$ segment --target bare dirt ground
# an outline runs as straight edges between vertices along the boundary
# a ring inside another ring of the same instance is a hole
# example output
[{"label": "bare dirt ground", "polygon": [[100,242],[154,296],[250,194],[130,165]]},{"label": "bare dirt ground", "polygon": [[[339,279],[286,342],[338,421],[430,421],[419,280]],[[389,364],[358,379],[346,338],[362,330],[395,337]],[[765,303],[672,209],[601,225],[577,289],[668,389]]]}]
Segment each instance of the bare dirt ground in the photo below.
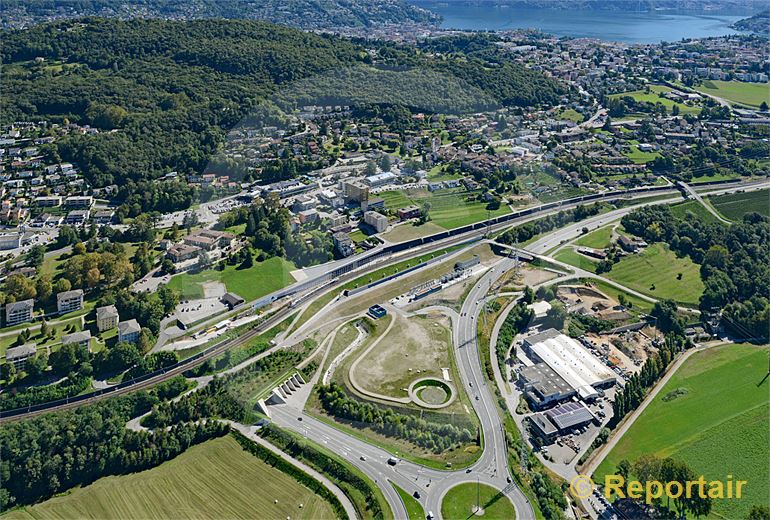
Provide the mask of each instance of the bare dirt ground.
[{"label": "bare dirt ground", "polygon": [[412,381],[421,377],[432,376],[442,378],[441,368],[450,367],[449,352],[451,340],[449,319],[438,311],[425,316],[417,316],[408,318],[394,313],[396,322],[391,330],[372,351],[368,352],[358,365],[356,379],[368,390],[385,395],[396,397],[408,397],[407,388]]},{"label": "bare dirt ground", "polygon": [[594,334],[590,333],[586,335],[587,339],[605,351],[610,361],[627,371],[635,373],[641,370],[641,366],[648,357],[657,350],[652,344],[652,339],[661,333],[653,327],[649,326],[637,331],[631,331],[615,334]]},{"label": "bare dirt ground", "polygon": [[227,292],[226,287],[222,282],[214,281],[209,281],[201,284],[205,298],[218,298],[222,296]]}]

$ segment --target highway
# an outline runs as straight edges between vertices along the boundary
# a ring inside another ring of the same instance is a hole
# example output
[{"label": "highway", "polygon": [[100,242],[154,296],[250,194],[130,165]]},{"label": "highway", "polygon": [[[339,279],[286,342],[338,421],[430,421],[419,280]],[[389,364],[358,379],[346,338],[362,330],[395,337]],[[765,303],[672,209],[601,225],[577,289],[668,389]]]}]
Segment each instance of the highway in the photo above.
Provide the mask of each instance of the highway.
[{"label": "highway", "polygon": [[[501,217],[475,225],[473,229],[445,237],[449,232],[422,239],[425,243],[408,247],[397,253],[382,257],[382,262],[371,258],[383,252],[380,248],[348,259],[326,264],[326,272],[315,278],[297,282],[262,299],[271,302],[291,295],[306,293],[318,288],[322,283],[328,283],[328,291],[366,272],[365,268],[377,268],[429,252],[452,246],[482,236],[487,232],[493,232],[541,218],[547,215],[585,203],[596,202],[607,198],[631,200],[670,193],[673,198],[664,202],[656,201],[639,204],[634,207],[658,203],[669,203],[679,199],[673,196],[677,193],[673,188],[654,192],[631,191],[624,197],[610,195],[585,201],[573,199],[569,202],[548,204],[538,209],[527,210],[520,216],[500,222]],[[267,323],[241,336],[209,350],[199,356],[185,360],[165,371],[153,373],[140,381],[125,383],[95,394],[38,405],[32,410],[13,410],[0,412],[0,422],[12,419],[20,419],[45,412],[70,408],[105,398],[152,386],[183,372],[233,347],[243,343],[266,328]],[[549,234],[549,244],[541,243],[539,247],[546,251],[572,235],[576,230],[608,222],[607,218],[616,218],[635,209],[630,206],[574,224]],[[729,193],[738,190],[753,190],[770,186],[770,181],[764,180],[745,183],[732,183],[714,186],[713,194]],[[275,312],[268,324],[276,324],[295,310],[287,307]]]},{"label": "highway", "polygon": [[476,328],[483,300],[491,285],[514,266],[514,260],[505,258],[484,274],[473,287],[462,305],[459,317],[454,314],[453,333],[453,346],[460,378],[480,423],[484,447],[481,457],[468,468],[454,471],[434,469],[403,460],[392,466],[386,462],[393,455],[381,448],[352,436],[305,413],[303,409],[310,385],[304,388],[300,395],[290,397],[285,404],[269,405],[270,417],[277,425],[294,431],[344,457],[374,481],[382,490],[397,518],[406,518],[406,512],[398,494],[386,481],[390,480],[411,494],[419,490],[419,500],[426,512],[432,512],[436,518],[441,518],[441,503],[447,491],[458,484],[479,482],[504,491],[515,507],[517,519],[535,519],[533,507],[518,487],[514,484],[508,468],[506,443],[493,392],[488,386],[479,356]]}]

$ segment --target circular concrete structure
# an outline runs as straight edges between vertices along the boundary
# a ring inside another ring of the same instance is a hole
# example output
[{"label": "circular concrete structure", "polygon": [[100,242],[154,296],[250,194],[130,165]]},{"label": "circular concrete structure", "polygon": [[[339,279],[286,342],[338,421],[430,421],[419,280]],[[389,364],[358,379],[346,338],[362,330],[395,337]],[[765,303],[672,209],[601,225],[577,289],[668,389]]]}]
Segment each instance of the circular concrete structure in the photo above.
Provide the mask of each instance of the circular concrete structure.
[{"label": "circular concrete structure", "polygon": [[432,377],[426,377],[413,381],[408,388],[409,397],[413,403],[424,408],[431,409],[440,409],[448,406],[453,403],[457,396],[455,388],[448,382]]}]

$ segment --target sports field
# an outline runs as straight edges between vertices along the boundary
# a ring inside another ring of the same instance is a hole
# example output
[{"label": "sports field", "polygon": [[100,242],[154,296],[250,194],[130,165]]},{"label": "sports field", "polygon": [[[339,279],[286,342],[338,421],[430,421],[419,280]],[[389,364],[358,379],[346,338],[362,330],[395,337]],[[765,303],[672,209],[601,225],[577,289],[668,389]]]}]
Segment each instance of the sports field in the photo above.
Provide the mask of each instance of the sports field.
[{"label": "sports field", "polygon": [[741,220],[744,214],[754,212],[770,217],[770,189],[764,189],[751,192],[729,194],[710,197],[709,200],[718,212],[728,219],[736,221]]},{"label": "sports field", "polygon": [[737,81],[728,81],[712,80],[710,81],[704,81],[702,85],[693,88],[697,91],[722,98],[728,101],[738,103],[755,107],[759,107],[763,101],[770,103],[770,85],[767,83],[749,83]]},{"label": "sports field", "polygon": [[[515,510],[510,500],[498,490],[485,484],[478,485],[473,483],[458,484],[449,490],[444,497],[441,508],[442,517],[449,520],[462,520],[480,518],[493,520],[515,520]],[[474,508],[479,501],[483,511],[476,512]]]},{"label": "sports field", "polygon": [[[627,256],[613,266],[611,271],[603,275],[629,288],[658,299],[672,299],[687,305],[697,305],[704,288],[700,277],[699,266],[686,257],[679,258],[665,245],[661,243],[655,243],[646,248],[643,252]],[[678,279],[679,272],[683,276]]]},{"label": "sports field", "polygon": [[188,519],[250,519],[254,518],[282,520],[290,517],[294,519],[305,518],[310,520],[335,518],[333,510],[327,502],[289,476],[265,463],[243,450],[234,438],[226,436],[193,447],[174,459],[150,470],[123,476],[112,476],[103,478],[90,485],[25,509],[14,511],[3,517],[10,520],[57,519],[93,519],[106,520],[183,518]]},{"label": "sports field", "polygon": [[691,106],[662,97],[658,94],[664,94],[673,90],[669,87],[658,85],[649,85],[650,92],[648,94],[643,90],[631,91],[617,94],[613,94],[608,97],[613,98],[620,98],[628,96],[633,98],[638,102],[659,103],[666,107],[670,114],[674,106],[678,106],[681,114],[698,114],[702,109],[698,106]]},{"label": "sports field", "polygon": [[383,192],[376,194],[383,199],[387,208],[396,209],[414,204],[421,207],[425,202],[431,203],[430,218],[432,223],[444,229],[452,229],[494,217],[507,214],[511,212],[507,205],[502,205],[496,210],[488,212],[484,202],[468,200],[469,194],[463,190],[454,189],[431,192],[424,190],[405,190]]},{"label": "sports field", "polygon": [[735,479],[747,480],[744,500],[714,500],[714,512],[724,518],[746,518],[752,504],[770,504],[770,471],[766,462],[770,459],[770,448],[768,387],[770,380],[764,380],[768,364],[768,347],[744,344],[718,346],[692,355],[670,379],[600,465],[594,475],[596,481],[602,481],[605,474],[614,474],[618,463],[623,459],[633,462],[641,455],[649,453],[684,460],[698,475],[703,474],[707,480],[724,479],[730,473]]},{"label": "sports field", "polygon": [[172,277],[168,285],[172,288],[180,291],[183,299],[195,299],[204,297],[204,292],[201,284],[205,282],[216,281],[224,283],[228,291],[236,293],[248,301],[254,300],[289,285],[295,281],[290,272],[296,269],[292,263],[278,257],[274,257],[261,262],[255,262],[251,268],[238,270],[238,266],[226,266],[223,271],[209,269],[193,274],[185,273]]}]

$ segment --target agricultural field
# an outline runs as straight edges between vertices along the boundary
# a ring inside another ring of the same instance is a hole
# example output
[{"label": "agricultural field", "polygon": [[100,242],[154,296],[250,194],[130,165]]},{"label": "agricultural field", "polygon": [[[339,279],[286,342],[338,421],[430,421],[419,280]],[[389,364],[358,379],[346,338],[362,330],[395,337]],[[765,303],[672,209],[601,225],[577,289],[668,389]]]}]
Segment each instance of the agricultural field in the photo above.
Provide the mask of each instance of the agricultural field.
[{"label": "agricultural field", "polygon": [[673,90],[669,87],[658,85],[649,85],[649,94],[643,90],[633,91],[610,95],[609,98],[621,98],[626,96],[634,98],[637,102],[661,103],[670,113],[674,106],[678,106],[681,114],[698,114],[702,109],[698,106],[691,106],[662,97],[662,95]]},{"label": "agricultural field", "polygon": [[227,266],[222,271],[210,269],[193,274],[184,273],[173,277],[169,283],[169,287],[180,292],[183,299],[196,299],[204,297],[204,290],[202,284],[214,281],[224,283],[228,291],[236,293],[248,301],[254,300],[287,286],[295,281],[290,272],[296,269],[292,263],[278,257],[274,257],[261,262],[255,262],[251,268],[241,269],[236,266]]},{"label": "agricultural field", "polygon": [[290,517],[296,519],[334,519],[335,515],[330,504],[291,477],[272,467],[242,449],[234,438],[226,436],[193,447],[177,457],[152,469],[128,475],[104,477],[90,485],[30,507],[8,513],[2,517],[9,520],[56,519],[146,519],[177,518],[218,519],[222,518],[237,519],[259,518],[281,520]]},{"label": "agricultural field", "polygon": [[484,202],[468,200],[469,196],[476,196],[460,189],[431,192],[425,190],[389,191],[376,194],[384,199],[386,207],[390,209],[396,209],[414,204],[420,206],[427,202],[431,204],[430,217],[432,223],[446,230],[452,229],[494,217],[504,215],[511,212],[507,205],[502,205],[496,210],[488,211]]},{"label": "agricultural field", "polygon": [[[444,497],[441,508],[442,517],[449,519],[457,519],[480,518],[494,520],[515,520],[515,510],[510,500],[498,490],[490,486],[483,484],[479,485],[477,491],[477,484],[465,483],[451,488]],[[477,500],[477,493],[483,512],[476,512],[475,508]]]},{"label": "agricultural field", "polygon": [[770,189],[764,189],[751,192],[738,193],[722,195],[711,197],[708,200],[718,212],[728,219],[736,221],[740,220],[745,213],[755,212],[770,217]]},{"label": "agricultural field", "polygon": [[736,81],[728,81],[713,80],[709,81],[705,81],[699,86],[693,88],[702,93],[718,97],[734,103],[746,105],[757,108],[764,102],[770,103],[770,96],[768,92],[769,86],[767,83],[751,83]]},{"label": "agricultural field", "polygon": [[770,475],[767,462],[770,458],[770,441],[767,425],[770,420],[770,406],[767,399],[770,380],[763,379],[767,373],[768,346],[729,344],[694,353],[676,372],[650,403],[596,470],[593,478],[600,482],[605,474],[614,474],[618,463],[624,459],[634,462],[642,453],[684,460],[698,474],[703,474],[707,480],[717,479],[724,480],[727,474],[748,482],[743,500],[714,500],[714,513],[722,518],[746,518],[752,504],[770,504],[770,489],[767,485]]},{"label": "agricultural field", "polygon": [[[654,243],[640,253],[629,255],[613,266],[611,271],[602,275],[629,288],[657,299],[672,299],[686,305],[696,306],[704,289],[703,283],[700,277],[699,266],[686,257],[680,258],[663,243]],[[677,278],[681,272],[681,279]]]}]

